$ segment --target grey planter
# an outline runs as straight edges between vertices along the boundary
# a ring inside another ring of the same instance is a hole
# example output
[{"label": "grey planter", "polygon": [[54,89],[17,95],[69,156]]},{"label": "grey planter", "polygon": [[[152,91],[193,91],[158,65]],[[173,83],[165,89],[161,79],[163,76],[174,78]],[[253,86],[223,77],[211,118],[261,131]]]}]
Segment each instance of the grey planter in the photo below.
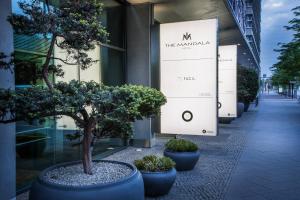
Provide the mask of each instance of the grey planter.
[{"label": "grey planter", "polygon": [[247,112],[249,108],[250,104],[251,103],[244,103],[244,112]]},{"label": "grey planter", "polygon": [[219,123],[224,124],[229,124],[235,119],[232,117],[219,117]]},{"label": "grey planter", "polygon": [[176,166],[175,166],[177,171],[183,171],[192,170],[196,164],[199,159],[200,153],[198,150],[194,152],[174,152],[166,150],[164,152],[164,156],[171,158],[176,164]]},{"label": "grey planter", "polygon": [[113,200],[127,199],[134,200],[144,200],[144,188],[143,179],[140,173],[136,168],[136,167],[130,164],[116,161],[110,161],[104,160],[98,162],[110,162],[125,165],[131,168],[132,172],[129,176],[112,183],[91,185],[92,186],[68,186],[50,183],[43,178],[45,173],[56,168],[71,165],[77,164],[82,161],[65,163],[61,164],[55,165],[43,171],[38,178],[33,184],[31,188],[29,196],[29,200],[100,200],[98,199]]},{"label": "grey planter", "polygon": [[242,114],[244,111],[244,103],[240,102],[238,102],[237,105],[237,116],[238,118],[242,116]]},{"label": "grey planter", "polygon": [[145,190],[145,195],[148,196],[153,197],[160,196],[168,194],[174,183],[176,178],[176,171],[173,167],[171,170],[163,172],[153,172],[141,171],[142,176],[143,178]]}]

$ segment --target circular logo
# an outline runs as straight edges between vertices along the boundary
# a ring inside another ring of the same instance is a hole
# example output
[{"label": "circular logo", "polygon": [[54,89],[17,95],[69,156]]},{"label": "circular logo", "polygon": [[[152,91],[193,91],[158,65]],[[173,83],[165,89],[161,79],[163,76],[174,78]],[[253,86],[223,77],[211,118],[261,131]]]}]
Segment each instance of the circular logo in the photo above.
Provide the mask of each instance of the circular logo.
[{"label": "circular logo", "polygon": [[222,105],[219,101],[218,103],[218,108],[221,108],[222,106]]},{"label": "circular logo", "polygon": [[185,110],[182,114],[182,119],[186,122],[188,122],[192,120],[193,119],[193,115],[191,111],[186,110],[186,112]]},{"label": "circular logo", "polygon": [[204,133],[205,135],[206,131],[205,128],[204,130],[203,128],[202,133]]}]

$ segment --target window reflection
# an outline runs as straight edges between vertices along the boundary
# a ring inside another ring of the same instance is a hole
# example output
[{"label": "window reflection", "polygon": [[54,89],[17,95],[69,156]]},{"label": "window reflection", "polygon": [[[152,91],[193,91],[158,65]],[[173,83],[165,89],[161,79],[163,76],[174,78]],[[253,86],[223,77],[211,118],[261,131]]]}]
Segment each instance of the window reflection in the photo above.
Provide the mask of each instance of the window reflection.
[{"label": "window reflection", "polygon": [[107,85],[114,85],[112,86],[120,85],[125,83],[125,79],[124,74],[125,76],[124,69],[124,52],[105,47],[101,47],[101,58],[102,78],[102,82]]}]

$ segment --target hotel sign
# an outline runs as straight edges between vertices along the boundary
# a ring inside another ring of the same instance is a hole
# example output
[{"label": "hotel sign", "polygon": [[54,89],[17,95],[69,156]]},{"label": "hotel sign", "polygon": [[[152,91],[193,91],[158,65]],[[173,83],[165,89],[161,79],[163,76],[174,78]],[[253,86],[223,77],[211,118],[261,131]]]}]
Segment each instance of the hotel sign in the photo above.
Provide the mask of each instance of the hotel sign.
[{"label": "hotel sign", "polygon": [[218,68],[219,74],[219,117],[237,117],[237,46],[235,45],[230,45],[226,46],[220,46],[219,49],[219,64]]},{"label": "hotel sign", "polygon": [[216,19],[204,20],[162,24],[160,24],[160,88],[167,98],[167,103],[161,109],[161,133],[180,134],[206,135],[213,136],[217,135],[217,67],[217,31],[218,23]]}]

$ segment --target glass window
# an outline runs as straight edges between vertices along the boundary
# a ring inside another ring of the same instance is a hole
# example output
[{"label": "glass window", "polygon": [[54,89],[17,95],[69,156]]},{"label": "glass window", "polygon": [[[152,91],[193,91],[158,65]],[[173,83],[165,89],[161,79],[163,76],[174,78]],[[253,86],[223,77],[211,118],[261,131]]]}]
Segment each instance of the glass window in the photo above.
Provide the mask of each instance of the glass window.
[{"label": "glass window", "polygon": [[103,2],[105,7],[104,10],[103,15],[101,20],[103,24],[106,28],[109,34],[110,34],[108,38],[109,39],[108,44],[119,47],[124,48],[125,23],[124,22],[124,7],[115,1],[113,0],[104,0],[106,1],[101,1]]},{"label": "glass window", "polygon": [[124,52],[109,48],[105,47],[101,47],[101,58],[100,63],[101,61],[102,75],[102,82],[107,85],[111,85],[115,86],[116,85],[120,85],[125,83],[124,60]]}]

